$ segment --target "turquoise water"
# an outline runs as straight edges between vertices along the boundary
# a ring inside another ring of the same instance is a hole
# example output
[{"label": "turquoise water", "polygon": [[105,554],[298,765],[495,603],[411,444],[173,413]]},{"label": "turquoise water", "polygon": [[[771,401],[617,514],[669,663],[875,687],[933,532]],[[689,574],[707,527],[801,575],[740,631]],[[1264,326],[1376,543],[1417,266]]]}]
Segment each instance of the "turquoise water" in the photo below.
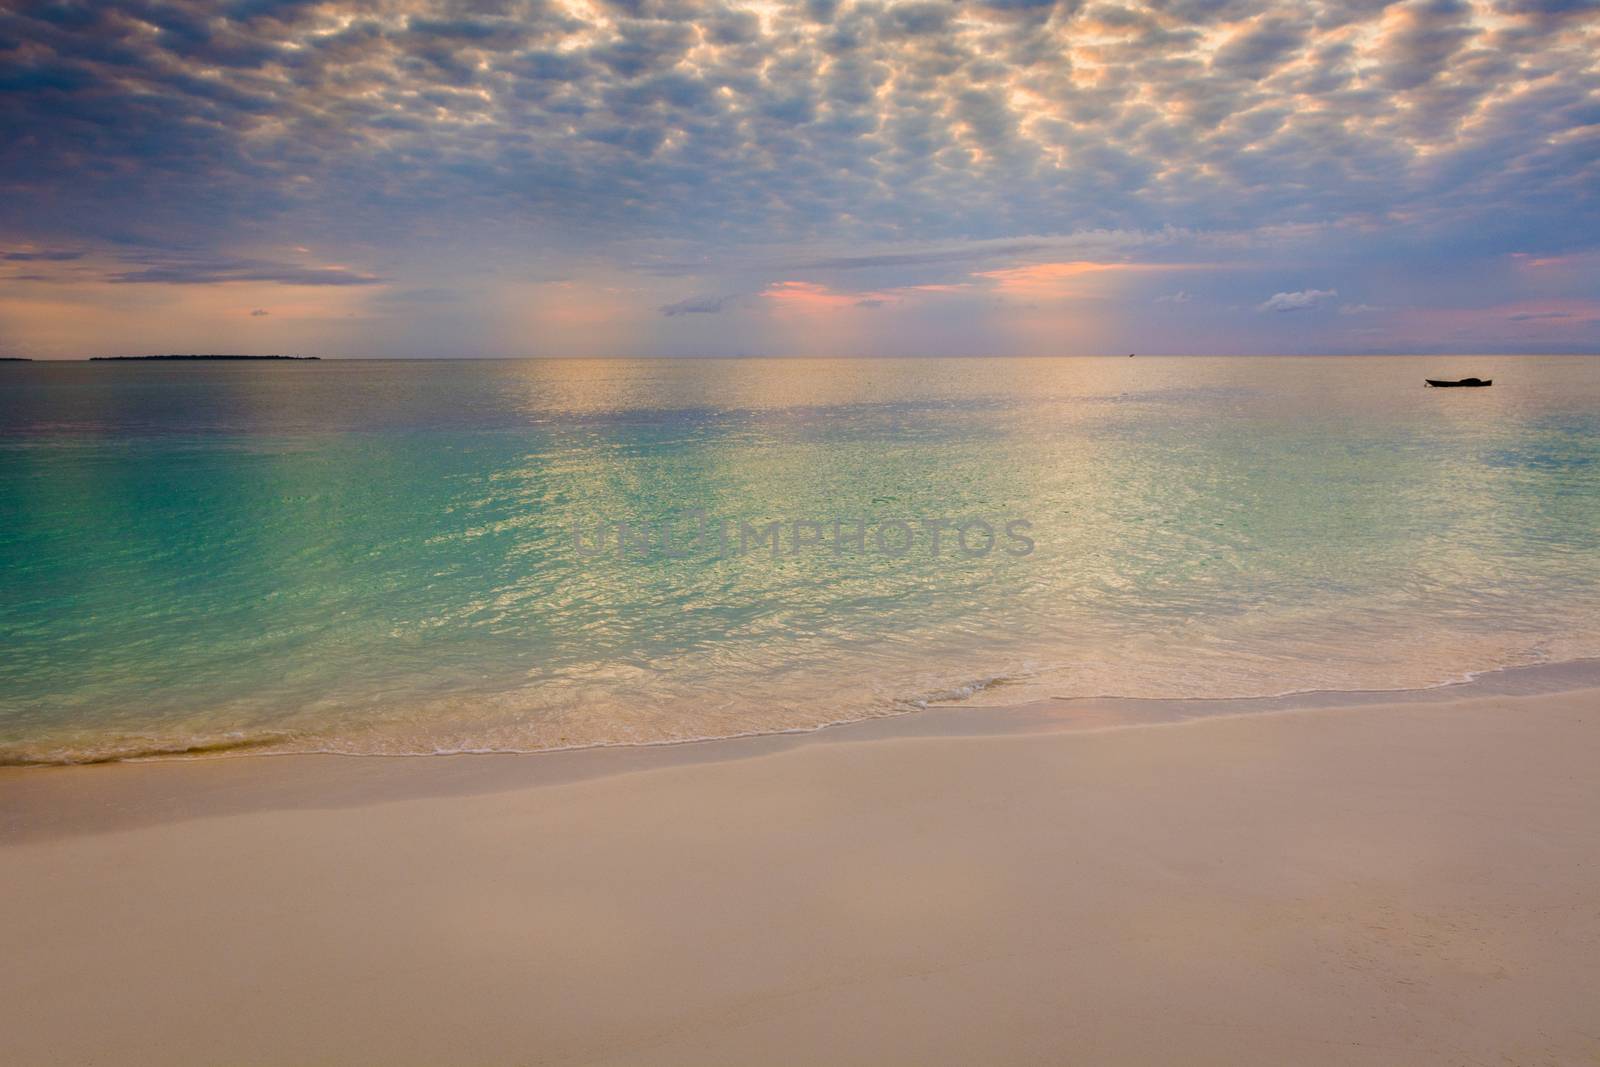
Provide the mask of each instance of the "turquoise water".
[{"label": "turquoise water", "polygon": [[[1485,670],[1600,655],[1600,360],[1552,357],[1143,359],[340,362],[277,364],[0,364],[0,762],[63,762],[204,750],[424,753],[669,740],[810,727],[954,700],[1008,702],[1043,695],[1208,697],[1433,686]],[[1423,376],[1493,376],[1490,390],[1425,390]],[[934,554],[928,520],[968,521],[967,551],[947,526]],[[780,522],[779,551],[738,538]],[[618,550],[615,523],[655,532]]]}]

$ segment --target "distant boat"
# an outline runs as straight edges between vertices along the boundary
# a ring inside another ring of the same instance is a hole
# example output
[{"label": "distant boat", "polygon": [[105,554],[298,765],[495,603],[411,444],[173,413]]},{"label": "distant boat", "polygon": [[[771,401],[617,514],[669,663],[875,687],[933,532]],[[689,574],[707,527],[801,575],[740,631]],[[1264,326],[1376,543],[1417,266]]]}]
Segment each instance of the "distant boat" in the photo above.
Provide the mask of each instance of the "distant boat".
[{"label": "distant boat", "polygon": [[1485,380],[1474,377],[1470,377],[1457,380],[1443,380],[1425,379],[1428,386],[1435,387],[1487,387],[1493,384],[1492,379]]}]

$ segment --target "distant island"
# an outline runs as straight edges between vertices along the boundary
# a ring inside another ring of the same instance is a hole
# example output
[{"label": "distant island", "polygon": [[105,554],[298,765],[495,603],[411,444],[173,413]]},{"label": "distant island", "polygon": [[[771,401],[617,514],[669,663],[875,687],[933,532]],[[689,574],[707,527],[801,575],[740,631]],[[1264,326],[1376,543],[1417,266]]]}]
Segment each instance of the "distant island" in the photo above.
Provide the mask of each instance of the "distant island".
[{"label": "distant island", "polygon": [[0,357],[0,362],[32,362],[31,358],[25,357]]},{"label": "distant island", "polygon": [[115,362],[115,360],[320,360],[320,355],[223,355],[214,353],[206,355],[91,355],[89,363]]}]

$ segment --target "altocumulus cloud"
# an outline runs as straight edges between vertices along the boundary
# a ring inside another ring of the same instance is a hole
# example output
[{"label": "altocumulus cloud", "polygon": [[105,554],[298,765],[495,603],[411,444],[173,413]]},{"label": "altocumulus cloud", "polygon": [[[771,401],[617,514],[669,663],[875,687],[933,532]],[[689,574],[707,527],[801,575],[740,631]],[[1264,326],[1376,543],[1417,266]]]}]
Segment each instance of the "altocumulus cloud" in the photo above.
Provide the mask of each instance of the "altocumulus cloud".
[{"label": "altocumulus cloud", "polygon": [[712,231],[713,240],[788,238],[854,232],[871,239],[990,238],[1106,226],[1233,228],[1403,210],[1431,217],[1503,206],[1544,218],[1540,197],[1566,190],[1594,159],[1593,140],[1563,136],[1596,123],[1593,6],[1506,0],[1499,4],[1235,1],[1227,4],[817,3],[648,0],[571,6],[546,0],[358,0],[298,3],[17,0],[0,12],[5,220],[19,229],[29,218],[94,237],[172,222],[189,231],[285,218],[373,234],[422,209],[490,223],[493,201],[603,237]]},{"label": "altocumulus cloud", "polygon": [[67,262],[80,259],[84,254],[80,251],[46,250],[44,251],[11,251],[0,253],[0,260],[8,262]]},{"label": "altocumulus cloud", "polygon": [[1265,312],[1290,312],[1306,310],[1315,307],[1332,299],[1338,295],[1336,290],[1326,290],[1309,289],[1300,291],[1276,293],[1258,306],[1258,310]]},{"label": "altocumulus cloud", "polygon": [[659,310],[662,315],[669,317],[692,314],[713,314],[721,312],[735,298],[724,296],[701,296],[690,298],[663,306]]}]

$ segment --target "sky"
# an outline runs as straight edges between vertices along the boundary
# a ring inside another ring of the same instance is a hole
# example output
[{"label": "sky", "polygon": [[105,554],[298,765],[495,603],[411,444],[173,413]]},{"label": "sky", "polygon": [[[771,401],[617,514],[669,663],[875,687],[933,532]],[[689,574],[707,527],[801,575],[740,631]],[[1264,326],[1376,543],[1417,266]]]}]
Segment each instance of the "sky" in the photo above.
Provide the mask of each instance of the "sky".
[{"label": "sky", "polygon": [[166,352],[294,353],[338,357],[1006,355],[1600,351],[1600,0],[1007,0],[872,2],[844,0],[144,0],[83,3],[0,0],[0,355],[51,358]]}]

